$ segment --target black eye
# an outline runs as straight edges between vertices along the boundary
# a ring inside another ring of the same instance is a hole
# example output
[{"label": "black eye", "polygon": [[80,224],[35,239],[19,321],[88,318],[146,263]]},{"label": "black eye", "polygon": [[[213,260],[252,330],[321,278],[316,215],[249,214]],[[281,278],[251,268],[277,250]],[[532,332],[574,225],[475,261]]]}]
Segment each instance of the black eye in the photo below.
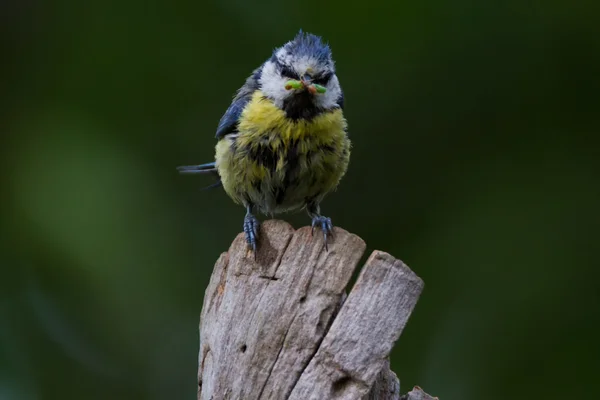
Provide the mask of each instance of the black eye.
[{"label": "black eye", "polygon": [[313,83],[321,85],[326,85],[330,80],[334,73],[328,72],[314,78],[312,80]]},{"label": "black eye", "polygon": [[282,65],[281,68],[281,75],[287,78],[293,79],[297,79],[298,77],[297,73],[292,69],[289,67],[285,65]]}]

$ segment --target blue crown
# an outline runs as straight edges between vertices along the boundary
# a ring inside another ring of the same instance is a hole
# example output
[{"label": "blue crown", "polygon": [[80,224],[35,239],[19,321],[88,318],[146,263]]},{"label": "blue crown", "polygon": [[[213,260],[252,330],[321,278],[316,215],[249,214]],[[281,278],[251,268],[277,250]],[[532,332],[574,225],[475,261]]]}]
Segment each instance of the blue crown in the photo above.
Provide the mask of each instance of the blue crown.
[{"label": "blue crown", "polygon": [[284,46],[288,53],[298,56],[309,56],[314,58],[319,62],[327,63],[331,58],[331,51],[329,46],[322,41],[321,37],[308,33],[304,33],[301,29],[294,39]]}]

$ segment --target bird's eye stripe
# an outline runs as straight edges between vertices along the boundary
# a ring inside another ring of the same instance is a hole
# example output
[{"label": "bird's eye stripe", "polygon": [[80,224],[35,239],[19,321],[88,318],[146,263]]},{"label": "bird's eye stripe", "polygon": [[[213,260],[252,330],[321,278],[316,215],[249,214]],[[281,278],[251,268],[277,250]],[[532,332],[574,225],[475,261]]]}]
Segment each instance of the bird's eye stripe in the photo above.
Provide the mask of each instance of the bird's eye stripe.
[{"label": "bird's eye stripe", "polygon": [[285,65],[281,65],[280,69],[281,71],[282,76],[289,78],[295,79],[298,78],[298,74],[293,70],[289,67]]},{"label": "bird's eye stripe", "polygon": [[311,81],[317,84],[326,85],[329,81],[331,78],[333,74],[331,73],[326,73],[326,74],[319,76],[316,77]]}]

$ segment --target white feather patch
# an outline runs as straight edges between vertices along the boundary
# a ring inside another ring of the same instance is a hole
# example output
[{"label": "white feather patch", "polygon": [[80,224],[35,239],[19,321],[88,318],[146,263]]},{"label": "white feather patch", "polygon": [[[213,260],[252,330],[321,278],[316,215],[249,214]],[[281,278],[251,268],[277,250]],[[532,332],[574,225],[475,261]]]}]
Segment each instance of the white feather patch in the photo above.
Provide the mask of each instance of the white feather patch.
[{"label": "white feather patch", "polygon": [[337,106],[337,102],[341,94],[341,88],[337,76],[334,74],[331,78],[326,86],[326,92],[322,94],[317,94],[315,97],[315,103],[316,105],[325,109],[329,109],[333,108]]},{"label": "white feather patch", "polygon": [[259,83],[264,94],[272,100],[276,106],[282,108],[284,103],[285,99],[292,95],[294,91],[289,91],[285,89],[285,85],[289,78],[282,77],[277,69],[275,63],[271,61],[267,61],[263,67]]}]

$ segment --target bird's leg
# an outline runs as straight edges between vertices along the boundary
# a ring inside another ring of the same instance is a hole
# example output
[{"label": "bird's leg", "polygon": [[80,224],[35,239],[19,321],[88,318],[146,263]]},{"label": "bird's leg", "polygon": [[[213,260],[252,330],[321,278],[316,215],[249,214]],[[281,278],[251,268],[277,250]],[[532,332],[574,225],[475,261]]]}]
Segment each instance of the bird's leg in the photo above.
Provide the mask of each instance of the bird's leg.
[{"label": "bird's leg", "polygon": [[248,245],[254,251],[255,259],[256,257],[256,250],[260,224],[258,220],[252,213],[252,205],[246,205],[247,212],[244,219],[243,229],[245,234],[246,241]]},{"label": "bird's leg", "polygon": [[333,236],[333,227],[331,219],[320,214],[320,207],[318,203],[309,203],[307,206],[307,211],[309,216],[312,220],[312,233],[314,234],[315,227],[319,227],[322,231],[324,236],[326,250],[328,250],[328,235]]}]

